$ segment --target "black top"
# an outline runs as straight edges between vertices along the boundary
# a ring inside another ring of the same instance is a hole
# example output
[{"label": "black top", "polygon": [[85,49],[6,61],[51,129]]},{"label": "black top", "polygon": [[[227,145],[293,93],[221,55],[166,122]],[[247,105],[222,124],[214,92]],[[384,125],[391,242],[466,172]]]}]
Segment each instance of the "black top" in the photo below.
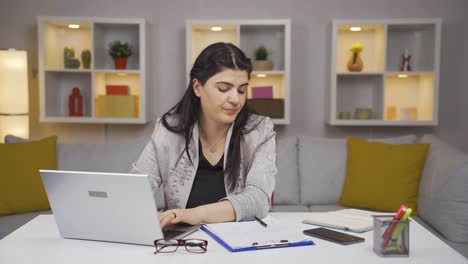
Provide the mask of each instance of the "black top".
[{"label": "black top", "polygon": [[197,170],[188,201],[186,207],[187,208],[193,208],[201,205],[213,203],[217,202],[226,196],[224,181],[223,165],[224,161],[224,153],[223,155],[216,165],[212,166],[203,154],[201,143],[199,143],[199,162]]}]

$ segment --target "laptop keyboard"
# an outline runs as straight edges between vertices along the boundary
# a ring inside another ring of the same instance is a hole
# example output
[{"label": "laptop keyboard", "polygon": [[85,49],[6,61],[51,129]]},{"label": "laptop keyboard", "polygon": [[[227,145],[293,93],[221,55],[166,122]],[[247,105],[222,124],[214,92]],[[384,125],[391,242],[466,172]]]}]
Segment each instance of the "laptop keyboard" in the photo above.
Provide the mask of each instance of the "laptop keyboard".
[{"label": "laptop keyboard", "polygon": [[163,230],[164,239],[167,240],[173,239],[173,238],[178,236],[186,232],[187,231],[173,230]]}]

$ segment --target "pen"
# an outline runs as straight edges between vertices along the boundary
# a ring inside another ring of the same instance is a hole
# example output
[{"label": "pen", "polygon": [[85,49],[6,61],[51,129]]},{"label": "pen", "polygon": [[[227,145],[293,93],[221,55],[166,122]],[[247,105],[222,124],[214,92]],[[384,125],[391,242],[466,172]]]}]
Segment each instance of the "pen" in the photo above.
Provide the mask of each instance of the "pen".
[{"label": "pen", "polygon": [[259,223],[266,228],[267,226],[267,224],[263,221],[257,217],[254,217],[255,220]]},{"label": "pen", "polygon": [[385,231],[383,235],[383,241],[381,246],[382,248],[386,247],[389,240],[393,232],[396,227],[397,226],[396,221],[399,221],[403,216],[408,208],[406,205],[401,205],[393,218],[392,222],[388,228]]},{"label": "pen", "polygon": [[[391,236],[391,241],[397,241],[400,234],[405,226],[405,224],[403,223],[399,223],[393,232]],[[405,221],[408,219],[412,212],[412,209],[410,208],[408,208],[403,216],[400,221]]]}]

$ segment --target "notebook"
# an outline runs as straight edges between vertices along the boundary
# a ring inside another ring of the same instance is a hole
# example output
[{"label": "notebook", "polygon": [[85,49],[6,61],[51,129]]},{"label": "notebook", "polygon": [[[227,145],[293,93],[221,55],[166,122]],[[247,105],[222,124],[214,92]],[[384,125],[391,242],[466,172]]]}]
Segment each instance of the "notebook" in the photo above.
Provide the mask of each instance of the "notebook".
[{"label": "notebook", "polygon": [[264,249],[313,245],[313,242],[299,230],[292,228],[290,224],[272,217],[273,216],[268,216],[261,220],[266,223],[267,227],[262,226],[259,222],[255,221],[231,222],[226,223],[210,224],[204,225],[200,228],[204,231],[219,243],[231,252],[237,252]]},{"label": "notebook", "polygon": [[303,220],[303,223],[308,224],[337,229],[359,233],[362,233],[373,229],[373,215],[379,214],[381,213],[356,209],[343,209],[341,210],[328,212],[316,213],[311,213],[307,218]]}]

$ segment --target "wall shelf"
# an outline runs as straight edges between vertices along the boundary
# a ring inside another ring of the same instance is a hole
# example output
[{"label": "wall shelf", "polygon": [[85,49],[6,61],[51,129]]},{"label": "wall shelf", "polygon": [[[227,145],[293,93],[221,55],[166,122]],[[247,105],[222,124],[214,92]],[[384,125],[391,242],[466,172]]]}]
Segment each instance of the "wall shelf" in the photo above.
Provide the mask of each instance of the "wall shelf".
[{"label": "wall shelf", "polygon": [[[145,77],[149,67],[146,49],[146,23],[144,19],[134,18],[97,18],[75,17],[38,17],[40,97],[40,122],[77,123],[143,124],[152,120],[151,100],[147,100],[151,81]],[[116,40],[129,43],[133,48],[133,54],[128,58],[126,70],[114,70],[113,58],[108,54],[109,44]],[[129,101],[131,105],[123,111],[121,107],[113,106],[111,102],[116,103],[116,96],[104,101],[97,98],[115,95],[106,95],[106,85],[128,85],[129,93],[121,96],[119,100]],[[68,101],[73,87],[78,87],[83,98],[83,117],[69,117]],[[76,69],[65,68],[63,51],[65,46],[70,46],[75,50],[74,58],[80,60],[80,66]],[[85,49],[89,49],[91,53],[91,64],[89,68],[84,68],[80,53]],[[104,109],[113,117],[102,117],[97,109]],[[78,29],[69,28],[70,24],[80,25]],[[101,105],[103,101],[107,102],[105,106]]]},{"label": "wall shelf", "polygon": [[[291,23],[289,19],[279,19],[277,20],[190,20],[186,22],[186,71],[188,76],[194,62],[201,51],[209,45],[218,42],[229,42],[239,47],[245,52],[247,56],[253,59],[255,49],[261,45],[265,46],[269,52],[269,60],[272,60],[274,65],[273,70],[269,71],[253,71],[249,82],[248,95],[248,102],[251,108],[260,114],[270,116],[275,124],[290,124],[290,63]],[[271,86],[273,97],[268,99],[260,99],[252,98],[252,87],[260,87]],[[220,27],[222,31],[212,31],[212,27]]]},{"label": "wall shelf", "polygon": [[[330,107],[328,124],[338,126],[436,126],[438,122],[439,67],[440,53],[441,19],[396,19],[394,20],[333,20],[332,35],[332,49]],[[347,68],[347,63],[351,55],[348,47],[354,43],[362,43],[364,47],[361,56],[364,62],[363,70],[359,72],[350,72]],[[370,108],[373,114],[371,119],[355,119],[354,113],[357,108]],[[400,71],[402,56],[406,52],[411,55],[411,71]],[[361,31],[351,31],[351,27],[359,27]],[[347,115],[351,119],[339,119]]]}]

